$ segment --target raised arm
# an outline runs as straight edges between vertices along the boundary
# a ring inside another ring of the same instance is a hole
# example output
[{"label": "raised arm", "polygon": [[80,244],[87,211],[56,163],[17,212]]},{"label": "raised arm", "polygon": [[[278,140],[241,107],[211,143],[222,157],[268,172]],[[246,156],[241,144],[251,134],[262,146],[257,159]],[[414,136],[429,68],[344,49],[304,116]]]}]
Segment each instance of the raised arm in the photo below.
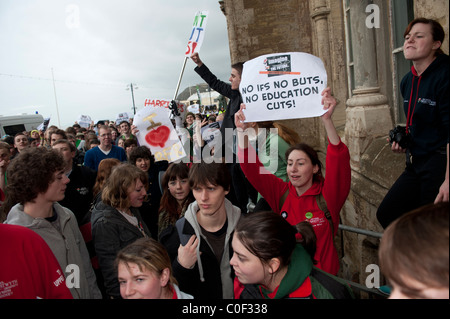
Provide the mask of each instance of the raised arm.
[{"label": "raised arm", "polygon": [[332,119],[332,115],[337,104],[336,100],[331,94],[331,90],[328,86],[322,93],[322,105],[324,105],[324,110],[329,110],[321,116],[322,121],[326,130],[328,138],[331,144],[336,145],[340,144],[340,138],[333,123]]}]

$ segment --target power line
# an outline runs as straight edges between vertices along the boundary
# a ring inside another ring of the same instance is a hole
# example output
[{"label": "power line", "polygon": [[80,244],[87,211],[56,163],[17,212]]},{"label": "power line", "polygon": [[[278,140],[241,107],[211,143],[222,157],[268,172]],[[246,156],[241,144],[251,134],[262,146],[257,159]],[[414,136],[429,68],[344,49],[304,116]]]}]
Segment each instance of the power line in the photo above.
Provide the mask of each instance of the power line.
[{"label": "power line", "polygon": [[74,81],[70,80],[54,80],[50,78],[36,77],[31,76],[19,75],[10,74],[0,73],[0,76],[11,77],[26,79],[36,80],[43,81],[47,81],[65,83],[73,84],[94,85],[108,86],[117,87],[127,85],[125,84],[103,83],[91,82]]}]

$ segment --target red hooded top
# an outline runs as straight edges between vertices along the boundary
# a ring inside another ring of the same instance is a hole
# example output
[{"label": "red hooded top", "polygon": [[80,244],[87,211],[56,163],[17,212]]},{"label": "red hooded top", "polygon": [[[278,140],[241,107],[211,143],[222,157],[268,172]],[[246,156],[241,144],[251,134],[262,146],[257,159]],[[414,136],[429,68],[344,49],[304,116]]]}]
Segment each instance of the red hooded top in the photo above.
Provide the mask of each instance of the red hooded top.
[{"label": "red hooded top", "polygon": [[[340,211],[350,191],[351,172],[350,165],[350,157],[348,149],[344,143],[340,142],[337,146],[329,143],[327,150],[326,161],[326,177],[316,182],[302,195],[298,196],[294,186],[289,182],[285,182],[267,171],[256,156],[256,162],[249,163],[248,158],[253,159],[255,155],[255,151],[250,145],[247,152],[239,148],[239,159],[242,170],[250,182],[269,204],[273,211],[281,215],[292,225],[296,225],[301,222],[307,220],[312,224],[317,238],[317,247],[315,258],[317,267],[336,276],[339,269],[339,259],[333,240],[333,234],[337,233]],[[322,192],[332,218],[334,230],[333,232],[330,225],[324,213],[317,204],[316,198]],[[280,200],[288,188],[289,193],[281,209],[279,209]]]}]

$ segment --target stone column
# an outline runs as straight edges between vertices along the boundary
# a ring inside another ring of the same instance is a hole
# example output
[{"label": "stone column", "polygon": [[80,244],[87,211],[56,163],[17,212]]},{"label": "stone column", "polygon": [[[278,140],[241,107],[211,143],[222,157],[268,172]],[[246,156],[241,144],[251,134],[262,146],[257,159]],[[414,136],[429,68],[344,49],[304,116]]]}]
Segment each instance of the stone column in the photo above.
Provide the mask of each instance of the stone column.
[{"label": "stone column", "polygon": [[380,93],[380,88],[378,82],[376,45],[374,29],[366,27],[366,14],[365,9],[372,2],[369,0],[350,0],[350,7],[351,31],[351,42],[353,53],[355,88],[353,91],[353,96],[347,100],[345,137],[350,151],[352,169],[359,171],[361,158],[369,144],[376,138],[387,135],[392,126],[392,121],[389,107],[386,96]]},{"label": "stone column", "polygon": [[[331,68],[331,61],[330,36],[328,24],[328,18],[331,11],[327,4],[327,0],[315,0],[310,2],[310,7],[313,31],[313,39],[315,39],[314,48],[315,53],[313,53],[322,59],[327,73],[327,85],[331,87],[333,92],[333,82]],[[314,127],[318,128],[320,138],[316,141],[320,146],[321,149],[326,149],[326,133],[319,118],[314,118]]]},{"label": "stone column", "polygon": [[[328,23],[328,17],[330,13],[330,8],[328,8],[326,0],[316,0],[311,2],[311,17],[313,21],[313,29],[316,37],[317,51],[318,55],[322,60],[325,66],[328,76],[331,76],[330,67],[331,58],[330,53],[330,45]],[[328,83],[332,83],[332,79],[328,79]]]}]

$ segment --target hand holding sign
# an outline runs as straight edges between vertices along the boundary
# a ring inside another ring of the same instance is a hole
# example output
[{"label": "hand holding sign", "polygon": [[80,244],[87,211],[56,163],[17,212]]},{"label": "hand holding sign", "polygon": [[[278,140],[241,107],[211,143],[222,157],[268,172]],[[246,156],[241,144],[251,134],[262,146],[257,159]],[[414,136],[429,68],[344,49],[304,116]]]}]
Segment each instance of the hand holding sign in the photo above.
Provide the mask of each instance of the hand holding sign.
[{"label": "hand holding sign", "polygon": [[321,60],[314,56],[306,53],[292,52],[290,53],[280,53],[261,56],[245,63],[240,85],[240,89],[246,108],[245,112],[247,120],[252,122],[313,117],[320,116],[325,113],[321,106],[321,93],[326,87],[327,80],[326,71]]},{"label": "hand holding sign", "polygon": [[147,145],[155,156],[155,161],[165,160],[172,162],[187,156],[169,118],[169,111],[165,108],[153,108],[147,107],[136,113],[132,130],[136,135],[140,145]]}]

